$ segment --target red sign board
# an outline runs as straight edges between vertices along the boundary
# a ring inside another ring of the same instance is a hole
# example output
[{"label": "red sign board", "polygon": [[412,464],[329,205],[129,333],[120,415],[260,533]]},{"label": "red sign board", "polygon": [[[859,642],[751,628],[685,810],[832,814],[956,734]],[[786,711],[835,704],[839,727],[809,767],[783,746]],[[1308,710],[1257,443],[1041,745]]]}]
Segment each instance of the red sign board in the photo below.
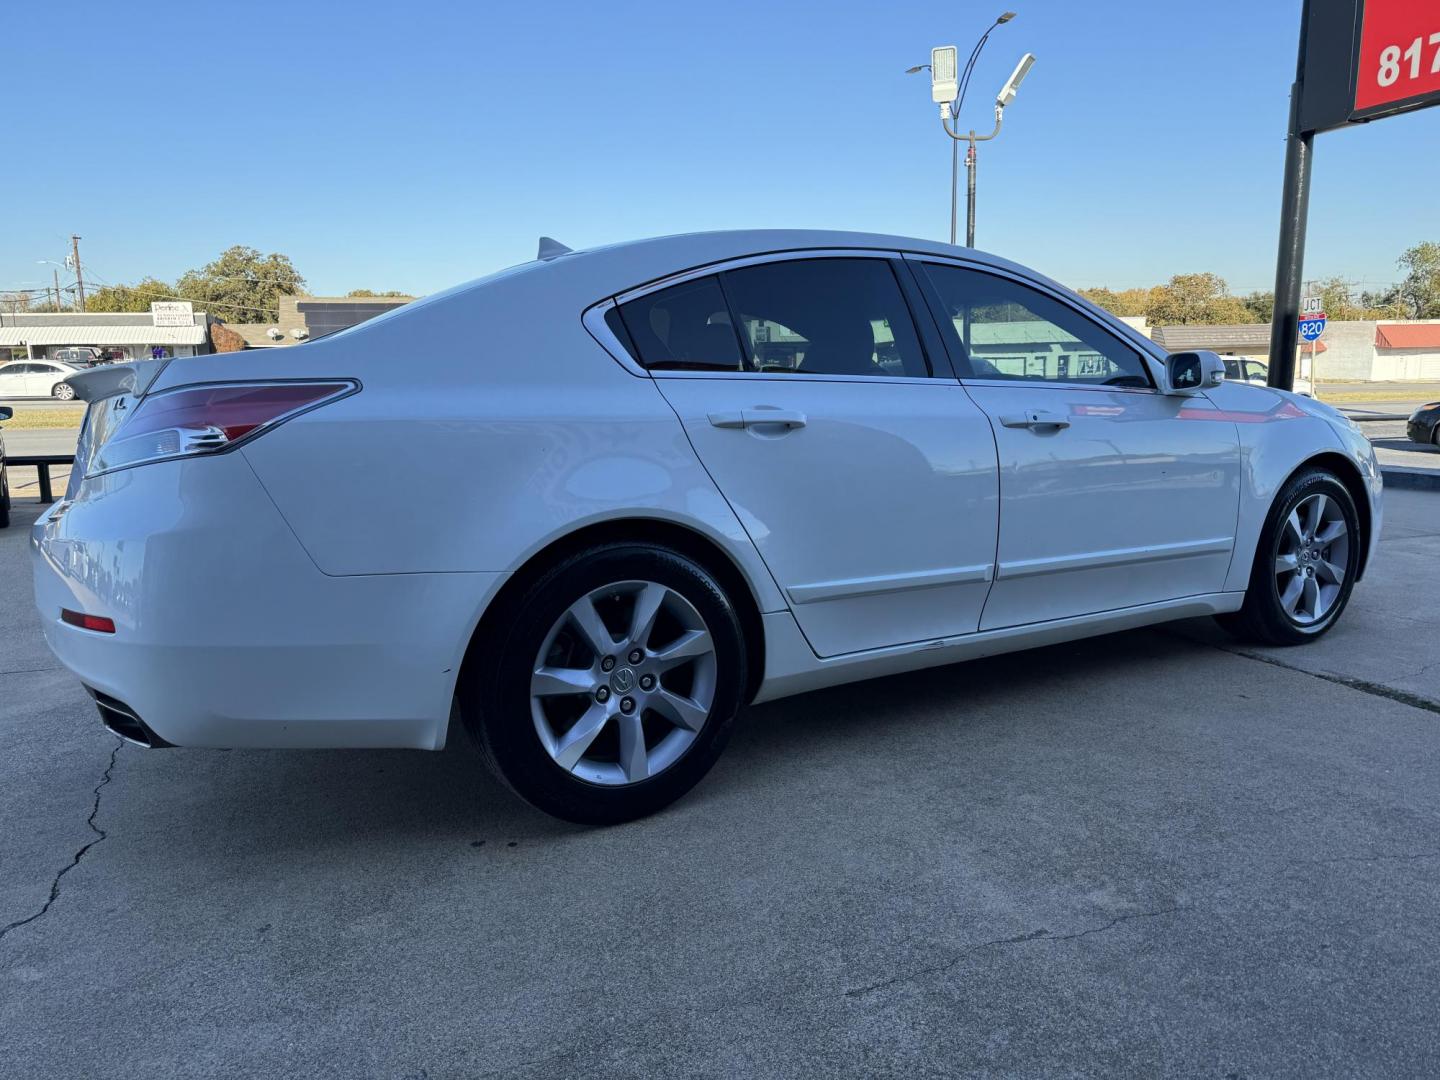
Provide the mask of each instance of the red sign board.
[{"label": "red sign board", "polygon": [[1418,96],[1440,92],[1440,3],[1423,0],[1365,0],[1356,77],[1354,106],[1357,111],[1398,103]]}]

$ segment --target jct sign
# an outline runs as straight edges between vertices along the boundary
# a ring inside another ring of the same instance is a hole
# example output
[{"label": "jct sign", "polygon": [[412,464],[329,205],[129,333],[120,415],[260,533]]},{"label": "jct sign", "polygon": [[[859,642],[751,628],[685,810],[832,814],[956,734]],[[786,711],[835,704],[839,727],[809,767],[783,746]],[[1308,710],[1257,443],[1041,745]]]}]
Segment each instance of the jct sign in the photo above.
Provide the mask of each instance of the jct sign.
[{"label": "jct sign", "polygon": [[1423,0],[1370,0],[1364,6],[1354,101],[1356,111],[1403,102],[1410,98],[1440,92],[1440,4]]}]

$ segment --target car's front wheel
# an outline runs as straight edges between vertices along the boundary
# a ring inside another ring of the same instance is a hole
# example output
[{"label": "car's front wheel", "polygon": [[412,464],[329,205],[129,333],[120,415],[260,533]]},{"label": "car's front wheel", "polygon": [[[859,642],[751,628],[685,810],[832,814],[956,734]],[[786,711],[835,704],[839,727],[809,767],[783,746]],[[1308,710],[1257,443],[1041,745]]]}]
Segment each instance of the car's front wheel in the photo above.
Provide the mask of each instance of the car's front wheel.
[{"label": "car's front wheel", "polygon": [[67,401],[74,399],[76,397],[74,388],[67,383],[62,382],[55,385],[52,390],[52,396],[58,400]]},{"label": "car's front wheel", "polygon": [[1363,540],[1354,501],[1345,485],[1326,469],[1310,468],[1291,478],[1276,499],[1261,534],[1242,610],[1217,618],[1223,627],[1241,637],[1272,645],[1294,645],[1316,639],[1335,625],[1346,606],[1358,571]]},{"label": "car's front wheel", "polygon": [[724,747],[746,683],[746,661],[740,622],[730,597],[703,567],[681,552],[647,544],[613,543],[581,551],[548,571],[500,614],[486,640],[474,642],[460,685],[462,712],[488,763],[512,789],[543,811],[586,825],[618,823],[651,814],[682,796],[706,774]]}]

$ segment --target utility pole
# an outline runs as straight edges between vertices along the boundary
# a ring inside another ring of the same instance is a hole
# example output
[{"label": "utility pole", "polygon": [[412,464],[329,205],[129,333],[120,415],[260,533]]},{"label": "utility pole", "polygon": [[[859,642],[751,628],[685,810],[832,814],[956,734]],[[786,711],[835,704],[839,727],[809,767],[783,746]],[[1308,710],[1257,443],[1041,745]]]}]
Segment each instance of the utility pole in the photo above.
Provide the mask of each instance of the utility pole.
[{"label": "utility pole", "polygon": [[77,281],[78,308],[82,312],[86,310],[82,267],[77,244],[82,237],[72,234],[72,253]]},{"label": "utility pole", "polygon": [[61,294],[58,279],[58,269],[52,268],[52,277],[54,285],[54,312],[59,313],[61,309],[60,305],[61,299]]}]

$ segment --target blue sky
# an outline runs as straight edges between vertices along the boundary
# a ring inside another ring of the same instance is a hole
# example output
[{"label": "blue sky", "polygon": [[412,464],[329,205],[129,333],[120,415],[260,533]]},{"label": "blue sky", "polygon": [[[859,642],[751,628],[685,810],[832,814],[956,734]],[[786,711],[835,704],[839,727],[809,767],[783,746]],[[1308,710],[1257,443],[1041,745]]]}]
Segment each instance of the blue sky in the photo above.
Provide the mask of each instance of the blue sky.
[{"label": "blue sky", "polygon": [[[236,242],[288,254],[320,294],[362,287],[430,292],[531,257],[542,232],[577,247],[664,233],[747,226],[852,228],[942,238],[948,230],[949,147],[929,99],[927,76],[902,74],[942,42],[968,49],[1002,3],[593,2],[129,4],[82,2],[20,5],[5,16],[8,154],[0,182],[0,289],[45,282],[76,231],[93,281],[173,278]],[[992,96],[1024,50],[1039,56],[997,141],[981,149],[978,245],[1030,264],[1074,286],[1151,284],[1179,272],[1215,270],[1239,292],[1271,286],[1288,90],[1293,75],[1300,0],[1213,0],[1201,6],[1140,0],[1007,0],[1020,14],[993,34],[975,74],[965,122],[988,129]],[[1395,259],[1407,245],[1440,237],[1440,108],[1317,138],[1307,274],[1380,282],[1396,279]]]}]

